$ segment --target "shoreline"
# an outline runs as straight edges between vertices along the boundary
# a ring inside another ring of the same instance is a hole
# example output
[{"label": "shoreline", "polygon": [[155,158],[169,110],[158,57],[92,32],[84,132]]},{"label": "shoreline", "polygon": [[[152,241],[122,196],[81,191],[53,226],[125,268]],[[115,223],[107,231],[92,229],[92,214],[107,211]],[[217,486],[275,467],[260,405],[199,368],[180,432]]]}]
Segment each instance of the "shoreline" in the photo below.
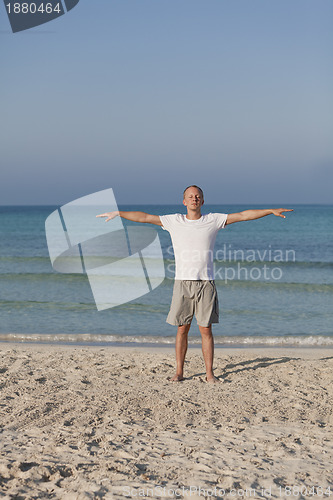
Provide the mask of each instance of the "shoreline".
[{"label": "shoreline", "polygon": [[[173,342],[158,343],[150,342],[121,342],[99,341],[67,340],[54,338],[52,339],[46,337],[44,341],[38,334],[38,338],[33,338],[33,334],[27,334],[30,338],[26,340],[21,338],[4,338],[7,334],[0,334],[0,345],[31,345],[40,346],[44,345],[53,346],[84,347],[95,348],[124,349],[155,349],[164,351],[168,349],[175,349],[176,334]],[[322,349],[333,350],[333,342],[328,344],[312,343],[274,343],[252,343],[248,342],[238,343],[217,343],[215,339],[214,347],[215,351],[224,350],[243,350],[259,349],[257,350],[274,349],[309,350],[313,349],[318,350]],[[191,338],[189,338],[188,345],[188,349],[201,349],[201,339],[199,336],[197,342],[191,342]],[[14,336],[17,334],[8,334],[8,337]],[[51,334],[56,337],[57,334]],[[46,333],[45,337],[49,336]]]},{"label": "shoreline", "polygon": [[[135,352],[175,353],[175,345],[169,344],[139,344],[83,343],[67,342],[15,341],[0,340],[0,352],[5,345],[11,348],[19,347],[40,348],[63,349],[81,349],[104,350],[106,349],[111,351],[127,353],[132,351]],[[332,352],[333,346],[307,345],[308,346],[290,345],[252,345],[241,344],[237,345],[214,345],[214,355],[218,355],[220,351],[227,355],[239,353],[243,351],[247,353],[252,354],[258,351],[263,354],[271,352],[276,354],[276,351],[286,351],[286,354],[297,351],[301,354],[308,354],[313,350],[319,355],[321,351],[327,351]],[[202,347],[201,344],[193,345],[189,344],[187,352],[196,351],[201,351]]]}]

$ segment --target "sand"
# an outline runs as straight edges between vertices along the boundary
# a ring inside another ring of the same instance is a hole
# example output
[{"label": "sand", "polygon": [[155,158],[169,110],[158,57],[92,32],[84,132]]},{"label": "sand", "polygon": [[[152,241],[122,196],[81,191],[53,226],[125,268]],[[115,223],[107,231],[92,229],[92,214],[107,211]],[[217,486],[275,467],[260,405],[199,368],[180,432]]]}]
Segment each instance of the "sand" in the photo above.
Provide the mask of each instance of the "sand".
[{"label": "sand", "polygon": [[221,384],[206,384],[201,350],[193,348],[188,351],[184,382],[174,383],[166,379],[174,374],[175,361],[173,348],[154,349],[18,344],[2,343],[1,348],[0,375],[1,396],[0,443],[0,498],[29,499],[144,498],[328,498],[333,497],[332,386],[333,349],[215,349],[215,375],[221,379]]}]

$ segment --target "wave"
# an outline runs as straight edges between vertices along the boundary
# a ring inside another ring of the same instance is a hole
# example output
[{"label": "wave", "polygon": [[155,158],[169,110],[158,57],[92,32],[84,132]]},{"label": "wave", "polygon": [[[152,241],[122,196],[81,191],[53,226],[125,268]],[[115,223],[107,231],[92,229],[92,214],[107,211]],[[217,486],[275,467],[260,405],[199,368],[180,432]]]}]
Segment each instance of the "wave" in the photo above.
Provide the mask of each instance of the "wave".
[{"label": "wave", "polygon": [[[133,346],[137,345],[148,346],[173,346],[175,343],[175,336],[158,337],[156,336],[131,336],[88,334],[68,334],[64,333],[52,334],[33,334],[11,333],[0,333],[0,342],[15,342],[63,344],[96,345],[106,345]],[[218,347],[320,347],[333,347],[333,333],[332,336],[317,335],[319,336],[311,335],[264,336],[235,336],[231,337],[223,336],[218,336],[214,337],[215,346]],[[201,346],[201,337],[189,337],[189,346]]]},{"label": "wave", "polygon": [[[214,258],[214,263],[220,265],[236,265],[240,263],[245,266],[258,266],[267,263],[278,266],[294,266],[303,268],[310,267],[333,269],[333,261],[307,260],[289,260],[259,259],[252,260],[240,259],[222,259]],[[30,263],[45,263],[49,265],[52,270],[49,256],[40,256],[8,255],[0,255],[0,262]],[[174,264],[176,260],[164,257],[165,264]],[[152,261],[160,259],[152,255],[148,259]]]},{"label": "wave", "polygon": [[254,288],[265,287],[266,292],[269,289],[277,288],[282,291],[283,289],[291,291],[312,292],[324,292],[333,293],[333,284],[319,283],[292,282],[280,281],[270,281],[262,279],[260,280],[249,279],[247,280],[231,279],[223,280],[215,280],[217,286],[226,286],[224,285],[235,287],[248,287],[252,289]]},{"label": "wave", "polygon": [[[265,290],[274,289],[294,291],[311,292],[320,292],[333,293],[333,283],[329,282],[316,282],[317,276],[314,277],[313,281],[307,280],[306,282],[304,276],[298,281],[289,277],[290,281],[283,277],[279,279],[274,276],[267,274],[266,279],[264,273],[259,274],[259,270],[253,277],[249,274],[242,273],[246,279],[240,279],[236,273],[232,274],[228,273],[222,274],[220,278],[215,279],[216,286],[222,288],[226,286],[232,287],[243,288],[248,287],[252,289],[255,288],[265,287]],[[35,283],[48,283],[49,287],[52,284],[64,284],[86,282],[88,276],[80,274],[34,273],[9,273],[1,274],[3,281],[10,282],[22,285],[26,283],[31,287]],[[108,279],[112,279],[113,286],[117,286],[117,280],[121,280],[121,284],[135,286],[135,279],[141,279],[134,276],[115,276]],[[163,286],[173,287],[174,279],[170,277],[166,277],[163,282]],[[0,300],[4,304],[7,300]],[[30,299],[25,302],[33,302]],[[325,276],[322,280],[326,280]]]}]

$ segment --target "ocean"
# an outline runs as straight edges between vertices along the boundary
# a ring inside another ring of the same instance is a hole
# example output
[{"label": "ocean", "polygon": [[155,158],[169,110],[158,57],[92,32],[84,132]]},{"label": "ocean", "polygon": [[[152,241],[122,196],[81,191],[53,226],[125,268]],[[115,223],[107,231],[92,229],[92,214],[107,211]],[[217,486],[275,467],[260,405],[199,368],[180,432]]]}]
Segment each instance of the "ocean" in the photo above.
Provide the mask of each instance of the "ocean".
[{"label": "ocean", "polygon": [[[214,256],[214,263],[220,310],[220,323],[213,326],[216,347],[277,346],[333,346],[333,205],[294,205],[285,208],[293,208],[294,212],[286,213],[286,219],[271,215],[258,220],[232,224],[218,232]],[[115,307],[97,310],[93,294],[86,274],[60,273],[52,268],[45,233],[45,220],[59,206],[0,206],[0,341],[77,343],[87,345],[150,345],[169,346],[174,344],[176,328],[166,323],[173,287],[174,263],[170,234],[155,225],[162,248],[166,276],[162,283],[145,295]],[[119,206],[119,210],[138,210],[154,214],[185,213],[182,205],[150,205],[132,206]],[[204,205],[203,213],[215,212],[230,213],[252,208],[268,208],[258,205]],[[202,341],[195,319],[189,334],[189,345],[199,347]],[[124,226],[140,226],[123,219]],[[153,265],[158,256],[153,253],[149,257]],[[129,274],[128,281],[136,278]]]}]

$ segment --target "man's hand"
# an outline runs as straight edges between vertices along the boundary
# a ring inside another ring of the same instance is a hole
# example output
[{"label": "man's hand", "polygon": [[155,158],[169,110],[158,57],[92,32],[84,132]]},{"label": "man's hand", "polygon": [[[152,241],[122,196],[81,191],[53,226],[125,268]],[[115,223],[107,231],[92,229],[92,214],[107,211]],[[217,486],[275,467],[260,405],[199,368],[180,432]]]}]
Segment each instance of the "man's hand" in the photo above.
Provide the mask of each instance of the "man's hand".
[{"label": "man's hand", "polygon": [[98,215],[95,217],[106,217],[108,218],[104,221],[107,222],[112,219],[113,219],[118,216],[119,216],[119,211],[112,211],[114,212],[110,212]]},{"label": "man's hand", "polygon": [[286,209],[281,208],[277,209],[272,209],[272,214],[276,215],[274,216],[279,216],[283,218],[286,218],[285,215],[282,215],[282,212],[293,211],[293,209]]}]

